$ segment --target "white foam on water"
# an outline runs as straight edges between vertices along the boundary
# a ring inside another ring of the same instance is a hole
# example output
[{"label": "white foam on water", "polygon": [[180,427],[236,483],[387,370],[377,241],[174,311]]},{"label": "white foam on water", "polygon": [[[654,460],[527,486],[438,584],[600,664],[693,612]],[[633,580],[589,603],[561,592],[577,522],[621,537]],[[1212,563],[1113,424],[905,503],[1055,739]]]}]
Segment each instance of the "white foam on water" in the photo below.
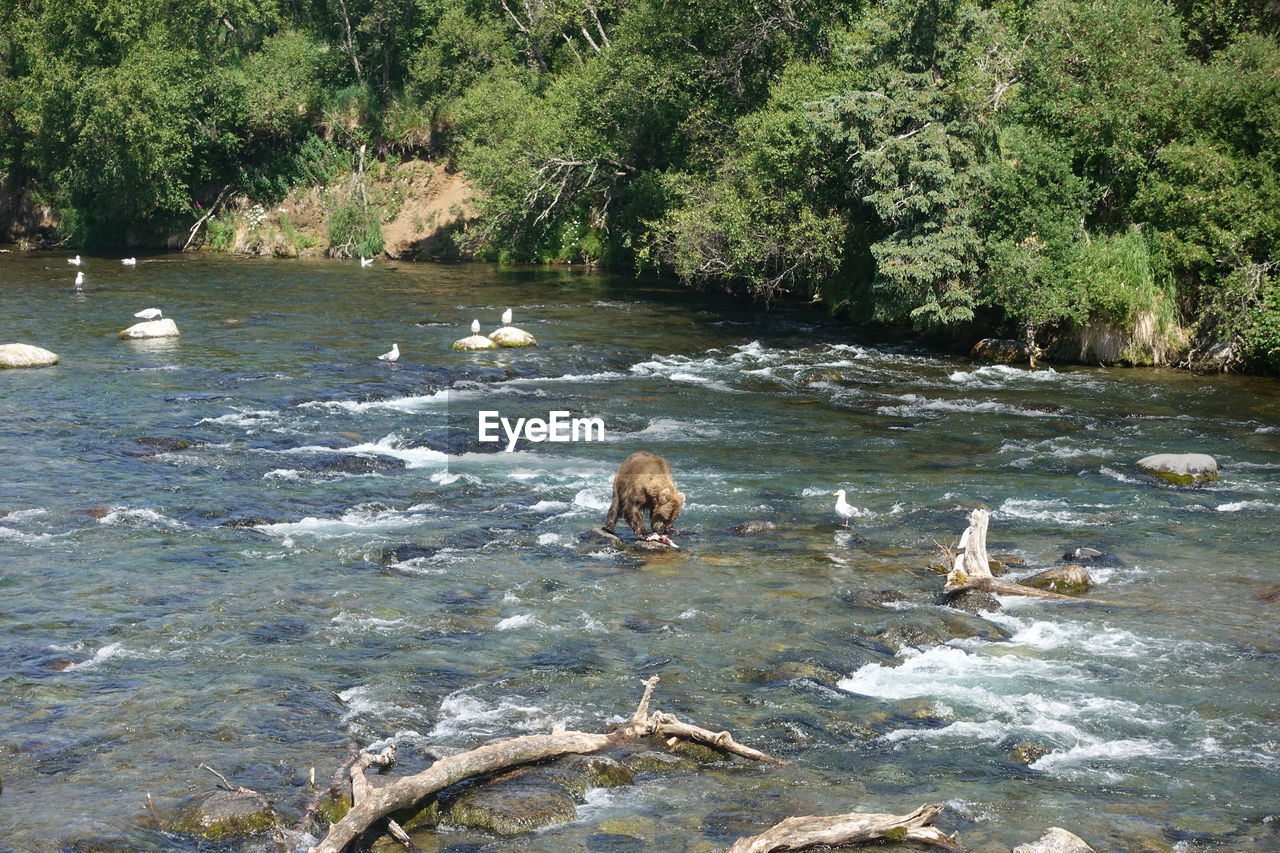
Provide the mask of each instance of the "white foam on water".
[{"label": "white foam on water", "polygon": [[1129,484],[1136,484],[1143,481],[1130,475],[1106,466],[1099,467],[1099,473],[1117,481]]},{"label": "white foam on water", "polygon": [[166,516],[157,510],[146,508],[136,509],[124,507],[114,509],[106,515],[98,519],[99,524],[105,525],[146,526],[153,526],[171,529],[183,529],[189,526]]},{"label": "white foam on water", "polygon": [[1218,505],[1215,509],[1219,512],[1233,513],[1248,510],[1271,510],[1280,509],[1280,504],[1263,501],[1240,501]]},{"label": "white foam on water", "polygon": [[544,626],[536,617],[531,614],[518,614],[513,616],[503,619],[495,625],[495,630],[502,631],[507,631],[532,626]]},{"label": "white foam on water", "polygon": [[449,458],[446,453],[424,447],[402,447],[405,440],[396,433],[392,433],[374,442],[369,442],[343,447],[336,447],[308,445],[277,451],[265,451],[272,453],[313,455],[334,453],[351,455],[376,456],[385,456],[403,461],[408,469],[432,466],[447,462]]},{"label": "white foam on water", "polygon": [[0,540],[6,540],[27,543],[34,543],[54,538],[54,534],[44,533],[31,533],[0,525]]},{"label": "white foam on water", "polygon": [[574,505],[563,501],[549,500],[543,499],[529,506],[529,511],[540,513],[558,513],[569,509]]},{"label": "white foam on water", "polygon": [[256,525],[257,529],[269,535],[276,535],[286,538],[285,546],[289,546],[294,537],[302,535],[325,539],[361,536],[371,533],[414,526],[432,517],[421,513],[430,507],[426,505],[418,505],[405,512],[399,512],[375,505],[370,507],[358,507],[348,511],[337,519],[312,517],[306,517],[296,522]]},{"label": "white foam on water", "polygon": [[386,635],[400,633],[408,623],[403,619],[385,619],[377,617],[353,613],[344,610],[332,618],[330,624],[335,628],[345,633]]},{"label": "white foam on water", "polygon": [[274,479],[294,481],[299,481],[303,479],[304,472],[298,469],[284,469],[282,468],[269,471],[263,475],[263,479]]},{"label": "white foam on water", "polygon": [[123,647],[120,642],[115,642],[99,648],[89,659],[72,665],[66,668],[65,672],[85,670],[93,668],[121,654]]},{"label": "white foam on water", "polygon": [[1027,417],[1058,417],[1057,413],[1027,408],[991,401],[981,401],[964,398],[958,399],[934,399],[915,394],[895,395],[898,400],[904,401],[900,405],[882,406],[877,409],[878,414],[918,417],[925,416],[935,416],[954,413],[967,414],[994,414]]},{"label": "white foam on water", "polygon": [[581,612],[580,617],[583,623],[584,630],[591,632],[603,632],[607,630],[601,622],[586,612]]},{"label": "white foam on water", "polygon": [[[1121,781],[1124,777],[1123,770],[1128,769],[1135,759],[1150,758],[1182,762],[1195,759],[1166,741],[1146,739],[1121,739],[1111,740],[1089,739],[1065,750],[1052,752],[1029,765],[1033,769],[1068,778],[1101,777],[1109,781]],[[1116,769],[1112,769],[1105,765],[1114,765]]]},{"label": "white foam on water", "polygon": [[443,403],[448,403],[455,391],[444,389],[428,395],[417,395],[386,400],[361,402],[348,400],[338,401],[311,401],[298,404],[298,408],[357,414],[373,411],[389,411],[405,413],[414,413],[435,408]]},{"label": "white foam on water", "polygon": [[584,510],[597,511],[607,511],[612,503],[612,490],[600,487],[590,488],[583,488],[574,495],[573,505]]},{"label": "white foam on water", "polygon": [[556,533],[545,533],[538,535],[537,544],[545,546],[548,545],[565,544],[564,537]]},{"label": "white foam on water", "polygon": [[706,421],[675,419],[677,418],[655,418],[645,428],[633,433],[614,433],[613,441],[630,440],[634,437],[642,436],[650,438],[710,438],[720,436],[723,430]]},{"label": "white foam on water", "polygon": [[469,693],[475,688],[464,688],[448,695],[442,700],[436,722],[427,736],[432,739],[448,739],[462,737],[474,739],[515,732],[547,732],[557,725],[569,726],[571,721],[566,715],[554,713],[536,705],[523,704],[516,698],[506,697],[491,703]]},{"label": "white foam on water", "polygon": [[8,513],[0,517],[7,523],[19,522],[42,515],[46,515],[50,512],[46,509],[37,507],[33,508],[9,511]]},{"label": "white foam on water", "polygon": [[267,410],[258,410],[236,409],[231,412],[215,418],[203,418],[197,421],[195,425],[210,424],[254,428],[263,426],[271,423],[279,417],[279,413]]},{"label": "white foam on water", "polygon": [[948,377],[951,382],[972,387],[1003,388],[1030,382],[1051,382],[1060,380],[1063,376],[1050,368],[1030,369],[1017,368],[1006,365],[994,364],[980,367],[972,371],[955,371]]},{"label": "white foam on water", "polygon": [[993,518],[1010,518],[1052,522],[1058,524],[1069,526],[1086,526],[1105,523],[1107,519],[1105,514],[1092,514],[1081,510],[1115,510],[1115,506],[1102,504],[1086,504],[1074,503],[1059,499],[1042,500],[1009,498],[992,514]]}]

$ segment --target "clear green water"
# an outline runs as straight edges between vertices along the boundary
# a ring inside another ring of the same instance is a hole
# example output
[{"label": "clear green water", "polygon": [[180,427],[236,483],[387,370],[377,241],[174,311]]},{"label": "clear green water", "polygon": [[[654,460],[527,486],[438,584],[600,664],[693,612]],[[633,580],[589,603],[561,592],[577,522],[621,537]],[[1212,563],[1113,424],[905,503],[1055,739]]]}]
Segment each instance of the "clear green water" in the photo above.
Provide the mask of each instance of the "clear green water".
[{"label": "clear green water", "polygon": [[[1104,850],[1278,850],[1275,791],[1280,790],[1277,606],[1257,596],[1279,582],[1280,387],[1272,380],[1135,370],[1011,370],[861,340],[811,314],[774,313],[645,281],[562,271],[165,257],[125,270],[114,260],[87,258],[85,293],[76,296],[63,257],[0,255],[0,340],[42,344],[63,356],[59,367],[0,374],[0,850],[44,851],[91,839],[139,849],[200,850],[147,826],[146,792],[161,812],[213,781],[200,762],[268,795],[289,815],[303,807],[309,768],[326,780],[351,741],[398,740],[409,770],[423,766],[425,752],[563,724],[593,730],[631,711],[642,678],[659,673],[658,705],[789,759],[782,769],[732,763],[593,794],[576,823],[505,842],[454,831],[443,838],[454,850],[606,850],[629,832],[651,850],[715,850],[786,815],[949,804],[942,824],[976,850],[1008,849],[1060,824]],[[991,549],[1048,565],[1070,546],[1093,545],[1113,555],[1095,595],[1127,606],[1084,607],[1013,601],[995,618],[1010,640],[960,639],[892,655],[867,637],[900,623],[938,624],[933,541],[954,542],[972,505],[993,509]],[[687,499],[680,553],[654,557],[580,554],[577,534],[602,522],[617,462],[640,448],[666,456]],[[528,417],[557,409],[604,418],[608,441],[481,453],[473,441],[477,408]],[[1131,462],[1159,450],[1211,452],[1225,466],[1220,484],[1179,492],[1141,480]],[[542,344],[536,349],[469,354],[448,349],[476,316],[488,332],[505,306]],[[179,323],[181,339],[140,343],[115,340],[137,310],[155,305]],[[377,562],[382,548],[408,542],[438,550],[389,569]],[[1010,744],[1034,738],[1053,750],[1029,769],[1008,761]],[[843,487],[861,512],[849,533],[838,528],[831,493]],[[743,538],[728,528],[751,517],[776,521],[778,532]],[[799,662],[839,673],[838,687],[795,676]],[[873,605],[865,594],[892,589],[906,595],[892,610]],[[392,367],[375,359],[395,341],[405,355]]]}]

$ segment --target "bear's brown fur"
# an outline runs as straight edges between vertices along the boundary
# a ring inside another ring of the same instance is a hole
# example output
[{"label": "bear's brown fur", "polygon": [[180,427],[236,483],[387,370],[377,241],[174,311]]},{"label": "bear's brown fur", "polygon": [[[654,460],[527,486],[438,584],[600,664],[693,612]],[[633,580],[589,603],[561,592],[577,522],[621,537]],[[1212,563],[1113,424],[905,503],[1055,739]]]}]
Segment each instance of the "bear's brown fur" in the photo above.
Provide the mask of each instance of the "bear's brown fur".
[{"label": "bear's brown fur", "polygon": [[626,521],[638,539],[647,539],[651,534],[644,524],[644,513],[648,512],[653,535],[662,536],[677,533],[674,524],[684,505],[685,494],[677,490],[667,460],[646,452],[636,452],[622,462],[614,479],[612,501],[603,529],[612,534],[620,517]]}]

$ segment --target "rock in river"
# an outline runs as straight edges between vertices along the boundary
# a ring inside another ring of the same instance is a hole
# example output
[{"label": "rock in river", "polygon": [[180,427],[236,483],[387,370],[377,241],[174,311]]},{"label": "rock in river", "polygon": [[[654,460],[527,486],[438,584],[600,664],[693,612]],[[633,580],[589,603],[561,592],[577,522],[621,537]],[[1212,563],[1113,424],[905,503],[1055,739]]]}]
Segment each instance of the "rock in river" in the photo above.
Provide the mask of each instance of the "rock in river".
[{"label": "rock in river", "polygon": [[20,343],[0,344],[0,368],[15,368],[48,366],[58,363],[60,357],[55,353],[36,346]]},{"label": "rock in river", "polygon": [[970,357],[976,360],[987,361],[1005,364],[1025,362],[1030,362],[1031,353],[1027,344],[1015,340],[987,338],[980,341],[971,350]]},{"label": "rock in river", "polygon": [[1161,453],[1147,456],[1136,463],[1139,468],[1171,484],[1181,486],[1189,486],[1219,480],[1219,466],[1215,458],[1207,454],[1195,453],[1181,454]]},{"label": "rock in river", "polygon": [[1081,594],[1089,591],[1094,585],[1088,571],[1080,565],[1066,565],[1047,569],[1021,581],[1023,585],[1063,594]]},{"label": "rock in river", "polygon": [[136,339],[170,337],[181,335],[175,322],[169,318],[162,318],[156,320],[144,321],[133,325],[118,333],[118,339]]},{"label": "rock in river", "polygon": [[194,795],[184,802],[172,826],[174,832],[197,836],[212,842],[266,833],[277,826],[278,819],[269,802],[260,793],[217,790]]},{"label": "rock in river", "polygon": [[1015,847],[1012,853],[1094,853],[1094,849],[1077,836],[1063,829],[1056,827],[1051,827],[1037,841]]}]

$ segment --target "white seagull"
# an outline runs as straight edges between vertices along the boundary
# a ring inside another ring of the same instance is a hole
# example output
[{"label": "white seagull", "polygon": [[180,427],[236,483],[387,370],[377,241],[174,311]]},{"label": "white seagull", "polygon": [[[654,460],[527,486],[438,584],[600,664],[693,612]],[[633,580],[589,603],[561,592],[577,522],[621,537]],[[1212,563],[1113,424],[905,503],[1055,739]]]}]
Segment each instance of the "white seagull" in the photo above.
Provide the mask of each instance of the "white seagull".
[{"label": "white seagull", "polygon": [[369,258],[361,257],[360,262],[361,267],[369,267],[373,264],[373,259]]},{"label": "white seagull", "polygon": [[149,321],[162,317],[162,311],[157,308],[149,308],[135,313],[133,316]]},{"label": "white seagull", "polygon": [[83,272],[77,272],[74,284],[74,289],[78,291],[82,290],[84,280],[84,276]]},{"label": "white seagull", "polygon": [[127,258],[123,258],[121,261],[121,264],[127,266],[136,266],[137,262],[136,257],[131,257]]},{"label": "white seagull", "polygon": [[478,335],[480,331],[480,324],[478,319],[474,319],[471,325],[471,331],[473,335]]},{"label": "white seagull", "polygon": [[513,318],[512,310],[508,307],[501,316],[501,321],[504,326],[510,326]]},{"label": "white seagull", "polygon": [[68,264],[76,266],[81,266],[81,258],[78,254],[73,258],[67,260]]},{"label": "white seagull", "polygon": [[835,506],[835,510],[838,515],[844,519],[843,527],[847,528],[849,525],[849,519],[856,514],[856,509],[852,505],[848,504],[845,498],[846,491],[842,489],[834,493],[837,498]]},{"label": "white seagull", "polygon": [[379,355],[377,359],[393,363],[398,360],[400,353],[397,343],[393,343],[391,350],[386,353]]}]

